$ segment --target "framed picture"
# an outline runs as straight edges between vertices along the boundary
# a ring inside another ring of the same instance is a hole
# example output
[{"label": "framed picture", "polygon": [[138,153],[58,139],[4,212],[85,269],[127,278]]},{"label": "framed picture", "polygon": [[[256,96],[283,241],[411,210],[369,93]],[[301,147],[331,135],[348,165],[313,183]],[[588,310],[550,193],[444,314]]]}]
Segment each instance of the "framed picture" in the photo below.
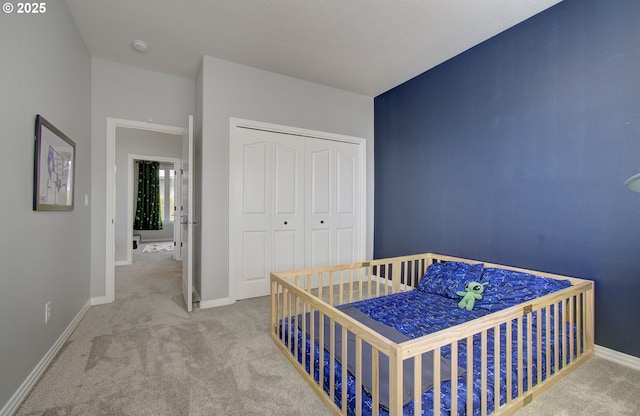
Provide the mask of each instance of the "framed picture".
[{"label": "framed picture", "polygon": [[73,210],[74,206],[75,151],[75,143],[68,137],[40,115],[36,115],[35,128],[34,188],[33,209],[37,211],[64,211]]}]

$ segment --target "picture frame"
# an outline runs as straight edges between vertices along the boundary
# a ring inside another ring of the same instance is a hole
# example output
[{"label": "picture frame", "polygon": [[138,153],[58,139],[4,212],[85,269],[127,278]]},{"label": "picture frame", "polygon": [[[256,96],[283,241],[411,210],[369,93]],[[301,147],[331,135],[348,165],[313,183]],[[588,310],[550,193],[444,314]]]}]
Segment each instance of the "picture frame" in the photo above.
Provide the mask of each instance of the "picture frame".
[{"label": "picture frame", "polygon": [[74,209],[74,190],[76,145],[72,140],[49,122],[45,118],[38,114],[35,123],[34,181],[33,211],[69,211]]}]

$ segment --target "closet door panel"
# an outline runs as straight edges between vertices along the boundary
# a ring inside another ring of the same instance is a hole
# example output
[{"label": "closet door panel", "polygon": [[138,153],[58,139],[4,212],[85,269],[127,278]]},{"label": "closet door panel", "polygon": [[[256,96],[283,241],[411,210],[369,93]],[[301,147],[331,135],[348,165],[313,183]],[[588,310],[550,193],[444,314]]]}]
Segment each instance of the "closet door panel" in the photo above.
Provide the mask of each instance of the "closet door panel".
[{"label": "closet door panel", "polygon": [[357,173],[357,164],[356,155],[346,151],[342,150],[336,152],[336,184],[337,188],[336,209],[337,214],[342,215],[356,215],[356,199],[357,195],[356,190],[358,185],[356,181]]},{"label": "closet door panel", "polygon": [[275,143],[274,150],[274,195],[274,215],[286,215],[297,214],[300,209],[298,198],[302,197],[299,193],[303,192],[297,185],[300,180],[301,172],[299,171],[300,159],[300,152],[293,146],[288,146],[282,143]]},{"label": "closet door panel", "polygon": [[[331,214],[332,204],[332,178],[331,171],[332,165],[331,161],[332,157],[331,150],[322,148],[316,149],[311,148],[309,156],[311,166],[309,170],[310,176],[307,181],[310,186],[308,190],[311,200],[310,208],[313,215],[327,215]],[[315,142],[320,140],[313,140]]]},{"label": "closet door panel", "polygon": [[233,142],[230,147],[231,156],[235,161],[231,166],[229,196],[237,209],[229,211],[233,226],[230,230],[230,262],[230,271],[236,298],[241,299],[264,295],[265,287],[269,288],[269,276],[272,258],[272,239],[271,235],[273,203],[273,197],[270,184],[273,180],[272,168],[273,146],[264,136],[252,134],[251,130],[237,129]]},{"label": "closet door panel", "polygon": [[311,247],[308,248],[311,254],[311,263],[310,267],[317,267],[329,265],[332,259],[332,234],[331,230],[327,228],[328,229],[316,229],[311,231],[310,234]]},{"label": "closet door panel", "polygon": [[356,235],[356,231],[354,227],[348,228],[336,229],[336,249],[335,256],[337,264],[342,264],[357,262],[356,251],[356,243],[357,239]]},{"label": "closet door panel", "polygon": [[267,215],[267,196],[268,160],[269,156],[266,142],[257,143],[245,144],[242,151],[243,157],[242,170],[243,168],[243,213],[251,215],[256,214]]},{"label": "closet door panel", "polygon": [[266,269],[269,250],[267,244],[268,240],[266,232],[260,231],[253,232],[248,231],[243,233],[242,246],[243,244],[243,269],[242,278],[244,282],[251,283],[264,279]]},{"label": "closet door panel", "polygon": [[267,141],[249,136],[242,147],[242,166],[243,174],[242,189],[243,197],[241,258],[242,262],[240,281],[236,287],[240,287],[243,298],[261,296],[269,282],[270,259],[272,254],[272,246],[269,231],[271,227],[271,214],[272,196],[268,186],[272,176],[269,168],[272,155],[271,147]]},{"label": "closet door panel", "polygon": [[[332,265],[357,261],[360,256],[360,181],[359,148],[358,144],[318,139],[307,139],[306,144],[306,162],[305,180],[307,184],[307,199],[306,232],[312,234],[306,237],[310,252],[307,258],[307,266]],[[321,231],[325,239],[322,245],[313,236]],[[320,259],[326,262],[320,264]]]},{"label": "closet door panel", "polygon": [[341,264],[355,262],[360,260],[360,205],[360,179],[359,148],[356,144],[339,142],[335,144],[336,174],[336,208],[332,223],[336,230],[336,262]]},{"label": "closet door panel", "polygon": [[305,140],[305,224],[306,267],[326,266],[335,263],[335,241],[335,237],[331,225],[331,218],[334,210],[333,195],[335,191],[334,177],[332,170],[334,156],[329,141],[309,138]]},{"label": "closet door panel", "polygon": [[280,271],[304,268],[304,169],[303,165],[304,143],[299,137],[275,133],[270,133],[274,148],[273,153],[273,183],[272,188],[274,205],[272,219],[273,250],[271,271]]},{"label": "closet door panel", "polygon": [[300,260],[298,259],[300,251],[299,249],[300,243],[296,231],[290,231],[285,230],[281,231],[274,231],[273,236],[273,264],[270,272],[273,271],[281,271],[294,270],[299,268]]}]

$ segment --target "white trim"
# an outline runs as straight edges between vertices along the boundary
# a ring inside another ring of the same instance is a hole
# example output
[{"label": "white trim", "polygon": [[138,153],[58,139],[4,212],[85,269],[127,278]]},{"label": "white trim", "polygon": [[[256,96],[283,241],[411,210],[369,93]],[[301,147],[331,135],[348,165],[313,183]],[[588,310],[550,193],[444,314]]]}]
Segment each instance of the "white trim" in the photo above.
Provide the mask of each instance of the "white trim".
[{"label": "white trim", "polygon": [[105,293],[104,298],[108,304],[115,299],[115,151],[116,127],[130,128],[165,133],[169,134],[184,135],[186,131],[186,128],[123,119],[107,117],[106,146],[106,189],[105,234]]},{"label": "white trim", "polygon": [[594,352],[595,356],[617,363],[624,366],[632,368],[636,370],[640,370],[640,358],[630,355],[621,352],[597,345],[594,345]]},{"label": "white trim", "polygon": [[106,296],[102,296],[104,297],[92,297],[90,300],[91,305],[93,306],[105,304],[112,302],[112,300],[108,300]]},{"label": "white trim", "polygon": [[307,129],[269,123],[230,117],[231,128],[235,127],[267,131],[278,133],[328,140],[339,141],[358,144],[362,144],[366,142],[366,140],[358,137]]},{"label": "white trim", "polygon": [[36,384],[75,329],[90,307],[92,301],[88,301],[81,309],[58,339],[35,367],[22,384],[0,411],[0,416],[10,416],[14,414]]},{"label": "white trim", "polygon": [[199,304],[199,308],[202,309],[212,308],[222,306],[226,306],[234,304],[236,300],[230,297],[226,297],[228,298],[224,298],[204,301],[201,300]]},{"label": "white trim", "polygon": [[[173,168],[176,172],[180,170],[181,164],[180,158],[132,154],[128,154],[127,169],[127,257],[126,261],[116,262],[116,265],[125,264],[132,264],[133,252],[132,245],[129,243],[133,241],[133,225],[134,199],[133,195],[134,181],[134,162],[138,160],[164,162],[172,164]],[[176,242],[176,235],[179,230],[179,221],[173,221],[171,224],[173,228],[173,241]],[[178,199],[180,190],[177,181],[177,175],[175,179],[176,184],[174,187],[174,197]],[[153,240],[147,240],[144,242],[150,242]],[[174,213],[178,215],[179,211]],[[166,240],[157,240],[161,242]]]}]

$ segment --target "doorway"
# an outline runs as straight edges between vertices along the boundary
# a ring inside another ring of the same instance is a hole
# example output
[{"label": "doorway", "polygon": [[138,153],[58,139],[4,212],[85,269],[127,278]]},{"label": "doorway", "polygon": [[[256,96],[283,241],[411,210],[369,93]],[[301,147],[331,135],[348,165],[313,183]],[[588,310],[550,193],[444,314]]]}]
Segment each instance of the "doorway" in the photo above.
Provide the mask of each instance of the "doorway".
[{"label": "doorway", "polygon": [[[127,207],[126,235],[123,243],[123,237],[118,238],[118,222],[116,217],[116,266],[131,264],[135,247],[139,243],[152,243],[164,241],[171,241],[173,245],[174,259],[181,261],[181,242],[180,217],[181,213],[180,198],[180,185],[181,181],[180,170],[181,162],[179,158],[160,156],[155,156],[128,154],[127,193],[126,207]],[[142,161],[159,162],[160,196],[160,214],[163,225],[163,231],[134,231],[134,214],[137,198],[137,173],[136,164]],[[126,261],[118,260],[118,246],[126,245]]]},{"label": "doorway", "polygon": [[[116,160],[118,155],[117,148],[117,138],[133,131],[162,133],[174,138],[179,148],[182,148],[182,138],[189,132],[186,128],[112,118],[107,118],[106,157],[106,166],[109,167],[106,177],[106,241],[105,264],[105,302],[111,302],[115,299],[116,231],[117,218],[126,218],[127,244],[131,246],[133,240],[132,223],[129,222],[127,214],[117,215],[116,203],[117,199],[117,191],[116,187],[117,169]],[[180,158],[171,162],[180,164]],[[133,193],[128,191],[128,185],[124,185],[128,193]],[[156,159],[153,155],[149,157]]]}]

